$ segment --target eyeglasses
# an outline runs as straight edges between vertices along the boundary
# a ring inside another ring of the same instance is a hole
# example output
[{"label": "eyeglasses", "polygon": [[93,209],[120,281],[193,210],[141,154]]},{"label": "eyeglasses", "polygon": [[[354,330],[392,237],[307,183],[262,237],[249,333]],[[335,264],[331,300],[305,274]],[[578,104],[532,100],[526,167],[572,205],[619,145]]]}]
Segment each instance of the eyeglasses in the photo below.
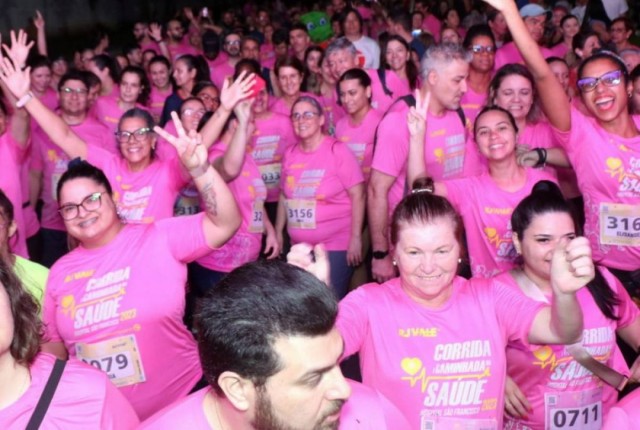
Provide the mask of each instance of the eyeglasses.
[{"label": "eyeglasses", "polygon": [[589,92],[595,90],[595,89],[601,81],[605,86],[609,87],[613,87],[619,85],[621,81],[623,73],[621,70],[614,70],[606,73],[597,78],[590,77],[579,79],[577,83],[578,88],[583,92]]},{"label": "eyeglasses", "polygon": [[493,46],[474,45],[469,48],[469,50],[476,54],[485,53],[486,53],[490,54],[495,52],[496,48]]},{"label": "eyeglasses", "polygon": [[76,89],[68,87],[62,87],[60,91],[65,94],[72,95],[70,94],[82,95],[86,95],[88,92],[88,90],[83,88],[76,88]]},{"label": "eyeglasses", "polygon": [[95,192],[84,198],[80,204],[68,204],[63,206],[58,209],[58,211],[64,220],[69,221],[74,219],[78,217],[79,213],[79,208],[82,207],[88,212],[94,212],[98,210],[101,206],[101,200],[102,192]]},{"label": "eyeglasses", "polygon": [[305,120],[309,120],[315,117],[315,116],[319,116],[320,114],[316,112],[306,111],[307,112],[299,113],[293,113],[291,116],[292,121],[296,122],[304,119]]},{"label": "eyeglasses", "polygon": [[210,101],[216,103],[220,103],[220,98],[218,97],[213,97],[205,93],[201,94],[198,97],[204,101]]},{"label": "eyeglasses", "polygon": [[146,128],[141,128],[132,132],[124,131],[119,131],[115,132],[116,139],[121,143],[128,143],[133,135],[135,142],[142,142],[152,130],[145,127]]},{"label": "eyeglasses", "polygon": [[225,43],[225,45],[240,45],[241,41],[239,40],[235,40],[231,41],[227,41],[223,43]]},{"label": "eyeglasses", "polygon": [[203,109],[194,109],[188,108],[181,112],[181,115],[183,115],[187,117],[201,117],[207,112]]}]

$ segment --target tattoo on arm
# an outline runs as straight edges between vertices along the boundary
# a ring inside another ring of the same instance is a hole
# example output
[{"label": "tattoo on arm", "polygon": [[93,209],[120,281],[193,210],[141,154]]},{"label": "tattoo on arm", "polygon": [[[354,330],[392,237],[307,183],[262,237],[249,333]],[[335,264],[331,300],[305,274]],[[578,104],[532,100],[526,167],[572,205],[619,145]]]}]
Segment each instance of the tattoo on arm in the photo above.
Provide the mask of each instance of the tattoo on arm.
[{"label": "tattoo on arm", "polygon": [[207,215],[217,216],[217,205],[216,194],[213,186],[213,182],[207,182],[202,190],[202,196],[205,206]]}]

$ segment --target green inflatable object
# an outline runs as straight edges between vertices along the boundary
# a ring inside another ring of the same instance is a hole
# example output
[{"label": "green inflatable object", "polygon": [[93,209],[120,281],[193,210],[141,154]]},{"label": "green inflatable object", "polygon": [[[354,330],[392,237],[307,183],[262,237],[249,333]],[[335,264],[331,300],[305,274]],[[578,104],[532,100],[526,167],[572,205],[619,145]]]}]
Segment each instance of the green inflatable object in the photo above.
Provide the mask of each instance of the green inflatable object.
[{"label": "green inflatable object", "polygon": [[330,39],[333,35],[329,17],[326,13],[317,11],[310,12],[301,16],[301,21],[306,26],[311,39],[315,43],[320,43]]}]

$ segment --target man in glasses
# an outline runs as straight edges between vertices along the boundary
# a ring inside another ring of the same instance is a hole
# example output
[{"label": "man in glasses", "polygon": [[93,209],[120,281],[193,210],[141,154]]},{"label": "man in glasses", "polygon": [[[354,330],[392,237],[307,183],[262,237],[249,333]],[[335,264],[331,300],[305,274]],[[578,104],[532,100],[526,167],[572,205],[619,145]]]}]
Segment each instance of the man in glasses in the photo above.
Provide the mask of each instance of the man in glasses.
[{"label": "man in glasses", "polygon": [[[67,170],[69,158],[61,148],[53,143],[35,122],[32,140],[33,144],[31,170],[31,180],[34,187],[34,193],[38,194],[43,203],[41,225],[41,230],[43,251],[42,264],[49,267],[59,258],[67,252],[67,234],[58,210],[58,203],[55,196],[57,183],[62,174]],[[59,83],[59,107],[58,114],[80,138],[89,144],[98,146],[115,153],[117,149],[107,128],[88,114],[89,108],[88,96],[89,86],[85,76],[82,72],[72,70],[63,76]]]},{"label": "man in glasses", "polygon": [[226,55],[226,60],[217,63],[213,68],[211,72],[211,80],[218,88],[222,88],[225,79],[233,76],[235,68],[235,66],[241,58],[241,37],[238,33],[230,32],[224,37],[222,45],[222,50]]},{"label": "man in glasses", "polygon": [[[550,12],[537,4],[532,3],[526,5],[520,9],[520,16],[522,17],[526,27],[533,39],[534,39],[539,45],[544,35],[545,24],[549,16]],[[497,52],[495,58],[495,68],[496,70],[508,63],[513,63],[524,64],[524,61],[514,42],[510,42],[503,45]],[[545,47],[539,46],[544,57],[547,58],[553,55],[552,51]]]}]

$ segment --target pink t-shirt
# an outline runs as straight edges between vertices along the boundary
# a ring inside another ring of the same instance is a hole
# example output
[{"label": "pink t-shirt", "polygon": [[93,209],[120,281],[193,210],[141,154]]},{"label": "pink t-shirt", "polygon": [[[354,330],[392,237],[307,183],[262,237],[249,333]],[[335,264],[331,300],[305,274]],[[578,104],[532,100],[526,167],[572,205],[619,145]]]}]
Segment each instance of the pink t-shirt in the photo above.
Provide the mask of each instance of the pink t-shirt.
[{"label": "pink t-shirt", "polygon": [[441,21],[432,14],[429,14],[423,19],[422,28],[430,33],[434,38],[437,44],[439,42],[441,29],[442,25]]},{"label": "pink t-shirt", "polygon": [[[289,107],[283,98],[277,97],[269,97],[269,111],[273,113],[277,113],[286,117],[289,118],[291,117],[291,107]],[[311,97],[317,100],[320,105],[323,106],[323,100],[318,96],[314,94],[306,92],[300,92],[299,97],[306,96]]]},{"label": "pink t-shirt", "polygon": [[211,80],[220,90],[223,88],[224,81],[228,78],[233,76],[235,69],[227,60],[223,62],[219,62],[213,66],[210,70]]},{"label": "pink t-shirt", "polygon": [[267,117],[254,120],[255,129],[247,148],[260,171],[263,180],[267,188],[267,202],[277,202],[279,197],[280,190],[281,162],[285,150],[295,144],[296,140],[289,116],[282,115],[277,113],[272,113]]},{"label": "pink t-shirt", "polygon": [[46,325],[46,338],[53,342],[63,342],[70,356],[85,361],[105,371],[131,403],[140,418],[144,419],[190,392],[202,374],[194,339],[183,323],[185,300],[186,264],[210,252],[203,233],[203,214],[167,219],[151,224],[127,224],[109,244],[95,249],[77,248],[57,261],[51,269],[46,289],[43,310],[43,321]]},{"label": "pink t-shirt", "polygon": [[480,94],[476,92],[469,85],[467,90],[462,97],[460,104],[463,110],[468,121],[470,121],[473,125],[477,116],[482,109],[487,103],[488,95],[487,93]]},{"label": "pink t-shirt", "polygon": [[352,204],[347,190],[364,182],[361,170],[355,157],[347,146],[326,136],[318,148],[311,152],[305,152],[300,149],[300,145],[295,145],[285,151],[282,166],[281,190],[286,200],[285,207],[288,231],[293,243],[307,242],[313,245],[322,243],[327,250],[347,250],[351,234]]},{"label": "pink t-shirt", "polygon": [[[180,56],[188,54],[194,55],[198,55],[201,53],[187,41],[184,40],[176,44],[171,44],[167,43],[167,47],[172,61],[177,60]],[[187,39],[186,35],[184,39]]]},{"label": "pink t-shirt", "polygon": [[564,59],[565,55],[569,52],[569,47],[563,42],[561,42],[550,48],[552,55],[553,56],[557,57],[562,58]]},{"label": "pink t-shirt", "polygon": [[275,50],[273,45],[265,42],[260,47],[260,64],[264,67],[271,69],[273,69],[275,64],[276,58]]},{"label": "pink t-shirt", "polygon": [[149,103],[149,111],[153,117],[155,122],[158,123],[163,111],[164,105],[166,100],[173,92],[171,86],[165,91],[160,90],[154,86],[150,92]]},{"label": "pink t-shirt", "polygon": [[519,190],[512,192],[501,189],[494,181],[488,173],[477,176],[448,181],[441,183],[446,187],[447,197],[463,219],[468,245],[468,250],[471,268],[474,277],[490,277],[500,272],[511,269],[516,266],[516,259],[517,255],[512,242],[512,233],[510,221],[512,212],[522,199],[528,196],[536,183],[542,180],[550,180],[556,182],[553,176],[543,171],[531,168],[526,168],[526,182]]},{"label": "pink t-shirt", "polygon": [[[623,270],[636,270],[640,265],[640,227],[636,221],[640,216],[640,136],[625,138],[606,132],[593,118],[587,117],[572,107],[571,112],[571,130],[567,132],[553,131],[556,137],[565,150],[577,176],[579,188],[584,198],[585,218],[585,236],[590,240],[594,260],[603,265]],[[640,116],[632,116],[636,126],[640,128]]]},{"label": "pink t-shirt", "polygon": [[[401,412],[388,400],[378,392],[358,382],[347,380],[352,390],[351,395],[342,407],[339,430],[409,430],[410,427]],[[187,428],[191,430],[212,430],[207,420],[204,409],[205,397],[212,392],[211,388],[207,387],[180,400],[156,414],[144,422],[138,429],[143,430],[173,430],[179,428]]]},{"label": "pink t-shirt", "polygon": [[30,169],[31,169],[33,155],[32,154],[34,148],[33,144],[28,147],[25,158],[20,167],[20,174],[21,192],[23,200],[22,209],[25,225],[25,231],[23,232],[27,238],[31,237],[37,233],[40,228],[40,224],[34,207],[30,203],[29,199],[31,187]]},{"label": "pink t-shirt", "polygon": [[[388,207],[390,220],[393,211],[404,195],[406,190],[407,162],[409,150],[409,132],[406,124],[408,108],[404,102],[397,102],[398,108],[387,114],[382,120],[378,128],[378,137],[375,150],[373,155],[372,168],[378,171],[396,178],[388,194]],[[464,161],[467,150],[466,140],[466,131],[456,111],[448,111],[441,118],[428,114],[425,142],[425,161],[428,174],[436,180],[451,179],[463,176]]]},{"label": "pink t-shirt", "polygon": [[[42,172],[42,190],[40,196],[43,202],[42,215],[41,219],[43,228],[66,231],[63,221],[58,212],[57,191],[57,185],[61,177],[67,169],[69,158],[58,146],[54,144],[42,129],[38,128],[33,137],[34,153],[34,159],[32,163],[33,169]],[[106,127],[92,117],[86,117],[85,121],[79,124],[70,126],[72,131],[89,146],[111,151],[109,156],[114,156],[117,150],[114,143],[115,137],[111,135]]]},{"label": "pink t-shirt", "polygon": [[151,40],[147,43],[145,43],[139,44],[141,52],[144,53],[144,51],[148,50],[152,50],[157,54],[161,52],[157,42]]},{"label": "pink t-shirt", "polygon": [[[126,111],[121,108],[118,103],[118,96],[108,95],[110,96],[103,96],[98,99],[93,107],[95,118],[100,122],[107,127],[112,136],[114,135],[118,128],[118,124],[122,116]],[[147,110],[147,108],[139,104],[136,104],[136,108],[144,109]]]},{"label": "pink t-shirt", "polygon": [[[602,422],[602,416],[606,416],[609,410],[617,400],[617,391],[586,369],[576,361],[564,345],[524,345],[516,342],[509,345],[507,349],[507,373],[513,379],[532,406],[527,419],[515,419],[505,414],[505,428],[514,429],[530,428],[534,430],[545,430],[545,423],[561,420],[556,408],[588,408],[590,412],[582,415],[580,423],[585,428],[593,422]],[[576,294],[584,316],[584,328],[582,346],[596,359],[623,374],[628,374],[629,370],[616,345],[616,329],[628,326],[638,318],[639,311],[620,282],[604,268],[599,268],[612,290],[617,294],[620,304],[614,307],[616,315],[620,317],[619,321],[608,320],[601,312],[591,294],[585,287]],[[494,281],[519,292],[526,297],[510,273],[504,273],[493,279]],[[594,407],[598,408],[596,413]]]},{"label": "pink t-shirt", "polygon": [[119,208],[121,216],[130,223],[149,223],[173,216],[173,206],[179,192],[188,182],[178,157],[174,157],[167,160],[154,160],[144,170],[137,172],[130,171],[125,160],[120,156],[114,155],[100,148],[94,147],[88,147],[87,159],[90,163],[103,170],[113,189],[113,198]]},{"label": "pink t-shirt", "polygon": [[625,397],[610,410],[609,414],[604,423],[603,430],[635,430],[640,420],[640,390],[636,389]]},{"label": "pink t-shirt", "polygon": [[[494,69],[496,71],[506,64],[515,63],[525,65],[524,60],[520,52],[514,42],[510,42],[505,44],[497,50],[495,57],[495,62]],[[545,59],[553,55],[552,51],[545,47],[539,47],[542,54]]]},{"label": "pink t-shirt", "polygon": [[338,99],[337,92],[333,91],[330,96],[319,96],[319,100],[324,110],[325,120],[324,129],[329,135],[333,136],[335,132],[335,126],[343,117],[347,115],[344,109],[338,103]]},{"label": "pink t-shirt", "polygon": [[59,107],[58,93],[51,88],[47,88],[44,94],[39,99],[45,106],[51,110],[55,111]]},{"label": "pink t-shirt", "polygon": [[373,156],[373,147],[375,131],[383,115],[381,112],[375,109],[370,109],[361,123],[357,126],[353,124],[349,116],[343,117],[338,123],[336,127],[336,139],[346,144],[356,157],[362,170],[366,182],[369,178]]},{"label": "pink t-shirt", "polygon": [[9,124],[10,120],[6,119],[7,125],[4,134],[0,135],[0,187],[14,206],[14,219],[17,225],[19,234],[15,235],[10,241],[10,245],[13,252],[25,258],[29,258],[26,243],[26,224],[24,219],[22,207],[23,201],[27,200],[28,196],[23,197],[21,189],[20,172],[20,165],[24,162],[27,151],[27,148],[21,148],[13,138]]},{"label": "pink t-shirt", "polygon": [[387,89],[392,93],[391,97],[385,94],[377,69],[368,69],[367,73],[371,79],[372,83],[372,99],[371,104],[373,108],[378,110],[382,113],[386,112],[393,102],[398,98],[412,93],[408,80],[403,79],[398,76],[395,71],[389,69],[385,70],[385,78]]},{"label": "pink t-shirt", "polygon": [[[430,309],[418,304],[403,291],[399,277],[381,284],[374,283],[365,285],[348,294],[340,303],[337,325],[345,342],[345,357],[359,351],[364,384],[376,389],[398,407],[414,429],[445,428],[501,429],[505,376],[505,345],[522,338],[525,343],[532,322],[541,305],[523,299],[512,289],[492,285],[490,280],[466,280],[458,277],[453,281],[451,298],[439,309]],[[455,427],[457,422],[468,426]]]},{"label": "pink t-shirt", "polygon": [[[67,429],[81,429],[124,430],[137,428],[139,421],[134,410],[126,399],[104,374],[77,360],[72,359],[67,362],[51,403],[40,427],[41,430]],[[33,413],[55,364],[55,356],[41,352],[30,367],[31,383],[27,390],[17,401],[0,411],[0,429],[24,429]]]},{"label": "pink t-shirt", "polygon": [[[244,159],[240,174],[233,180],[227,184],[233,195],[242,217],[242,223],[234,235],[222,246],[197,260],[197,263],[209,269],[221,272],[230,272],[243,264],[257,260],[260,253],[264,228],[264,204],[267,194],[266,188],[257,166],[252,157],[247,154]],[[224,144],[218,142],[209,152],[210,163],[223,155],[226,148]]]}]

